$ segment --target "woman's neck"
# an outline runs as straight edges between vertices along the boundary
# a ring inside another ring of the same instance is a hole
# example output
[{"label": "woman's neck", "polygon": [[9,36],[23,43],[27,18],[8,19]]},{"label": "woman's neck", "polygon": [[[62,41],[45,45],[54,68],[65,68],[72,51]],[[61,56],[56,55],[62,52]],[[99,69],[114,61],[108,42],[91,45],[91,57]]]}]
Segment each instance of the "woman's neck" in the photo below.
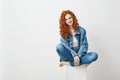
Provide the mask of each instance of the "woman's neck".
[{"label": "woman's neck", "polygon": [[70,27],[69,25],[70,29],[74,29],[73,28],[72,24]]},{"label": "woman's neck", "polygon": [[70,28],[70,32],[73,37],[75,35],[75,31],[71,25]]}]

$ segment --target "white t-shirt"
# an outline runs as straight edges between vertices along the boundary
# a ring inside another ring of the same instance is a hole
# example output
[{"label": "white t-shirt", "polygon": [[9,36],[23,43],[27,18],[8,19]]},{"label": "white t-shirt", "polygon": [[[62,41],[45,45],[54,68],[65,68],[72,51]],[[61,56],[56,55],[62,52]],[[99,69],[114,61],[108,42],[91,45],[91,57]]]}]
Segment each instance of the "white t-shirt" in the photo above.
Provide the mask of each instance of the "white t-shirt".
[{"label": "white t-shirt", "polygon": [[78,41],[75,36],[75,35],[71,38],[73,38],[73,43],[72,47],[77,47],[78,45]]}]

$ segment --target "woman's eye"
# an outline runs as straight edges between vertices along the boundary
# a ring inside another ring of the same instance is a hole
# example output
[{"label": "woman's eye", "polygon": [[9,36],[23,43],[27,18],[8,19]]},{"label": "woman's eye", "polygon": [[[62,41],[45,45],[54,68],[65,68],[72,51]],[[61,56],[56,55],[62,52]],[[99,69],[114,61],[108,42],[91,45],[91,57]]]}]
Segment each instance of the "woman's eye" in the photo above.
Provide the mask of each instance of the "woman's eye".
[{"label": "woman's eye", "polygon": [[73,17],[68,18],[71,19]]},{"label": "woman's eye", "polygon": [[66,21],[68,20],[67,18]]}]

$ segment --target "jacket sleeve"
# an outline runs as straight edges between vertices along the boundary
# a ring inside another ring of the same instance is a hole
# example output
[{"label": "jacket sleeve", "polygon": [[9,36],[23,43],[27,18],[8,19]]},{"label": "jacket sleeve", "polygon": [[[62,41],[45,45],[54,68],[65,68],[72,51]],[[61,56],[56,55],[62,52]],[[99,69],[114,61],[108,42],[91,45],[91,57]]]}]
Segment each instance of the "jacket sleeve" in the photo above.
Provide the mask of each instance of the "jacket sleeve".
[{"label": "jacket sleeve", "polygon": [[80,45],[81,43],[80,48],[78,52],[78,56],[80,57],[85,53],[88,51],[88,43],[86,35],[86,30],[84,29],[81,30],[81,34]]},{"label": "jacket sleeve", "polygon": [[61,45],[62,43],[66,49],[67,48],[71,53],[73,57],[77,55],[79,55],[73,50],[72,50],[68,44],[68,43],[65,39],[64,40],[62,36],[60,40],[61,41]]}]

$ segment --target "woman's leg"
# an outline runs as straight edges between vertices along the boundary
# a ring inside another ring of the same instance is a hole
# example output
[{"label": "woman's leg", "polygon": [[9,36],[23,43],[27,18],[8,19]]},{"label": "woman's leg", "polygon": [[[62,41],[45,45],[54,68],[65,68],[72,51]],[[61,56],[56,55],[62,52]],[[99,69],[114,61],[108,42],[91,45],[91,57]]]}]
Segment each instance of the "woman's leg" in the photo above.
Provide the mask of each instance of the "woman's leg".
[{"label": "woman's leg", "polygon": [[70,61],[70,65],[73,66],[74,64],[73,58],[69,50],[64,47],[64,45],[60,44],[59,43],[56,47],[56,50],[58,54],[62,60],[63,61]]},{"label": "woman's leg", "polygon": [[89,64],[97,60],[98,58],[98,54],[95,52],[88,52],[88,53],[81,57],[80,65],[85,64]]}]

